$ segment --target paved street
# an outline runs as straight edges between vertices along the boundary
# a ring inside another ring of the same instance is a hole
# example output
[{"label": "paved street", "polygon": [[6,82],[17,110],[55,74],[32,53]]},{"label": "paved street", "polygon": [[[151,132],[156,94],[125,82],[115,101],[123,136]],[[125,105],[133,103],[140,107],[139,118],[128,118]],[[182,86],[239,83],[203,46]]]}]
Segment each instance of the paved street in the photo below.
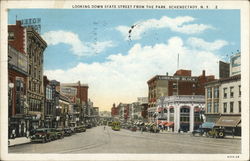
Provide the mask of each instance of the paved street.
[{"label": "paved street", "polygon": [[33,143],[11,147],[9,147],[9,153],[153,153],[185,153],[202,154],[206,153],[213,154],[221,153],[219,154],[228,153],[240,153],[241,149],[240,147],[241,143],[241,139],[231,139],[227,138],[223,139],[218,139],[195,136],[196,137],[191,136],[187,134],[165,133],[152,133],[144,132],[142,133],[138,131],[136,132],[132,132],[128,130],[121,129],[121,131],[113,131],[109,126],[104,130],[103,126],[100,126],[89,129],[85,132],[75,134],[69,137],[65,137],[64,139],[54,141],[47,143]]}]

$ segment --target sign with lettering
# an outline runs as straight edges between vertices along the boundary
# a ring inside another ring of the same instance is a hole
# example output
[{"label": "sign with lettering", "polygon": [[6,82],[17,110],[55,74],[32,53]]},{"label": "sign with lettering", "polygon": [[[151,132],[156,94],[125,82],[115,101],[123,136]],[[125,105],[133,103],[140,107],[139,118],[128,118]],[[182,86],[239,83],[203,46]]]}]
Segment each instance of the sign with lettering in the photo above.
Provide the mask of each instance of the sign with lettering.
[{"label": "sign with lettering", "polygon": [[77,88],[70,87],[66,87],[62,86],[60,88],[60,92],[64,95],[68,96],[72,96],[73,97],[77,95]]},{"label": "sign with lettering", "polygon": [[28,18],[30,19],[25,19],[21,20],[21,22],[22,26],[27,27],[32,27],[36,32],[40,33],[41,31],[41,18]]}]

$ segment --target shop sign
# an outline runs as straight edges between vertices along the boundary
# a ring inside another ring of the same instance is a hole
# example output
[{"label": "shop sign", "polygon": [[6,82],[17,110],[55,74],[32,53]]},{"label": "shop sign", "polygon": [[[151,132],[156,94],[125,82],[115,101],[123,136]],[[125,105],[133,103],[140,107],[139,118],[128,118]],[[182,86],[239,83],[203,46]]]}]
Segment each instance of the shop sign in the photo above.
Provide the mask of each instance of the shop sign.
[{"label": "shop sign", "polygon": [[28,18],[30,19],[25,19],[21,20],[21,22],[22,26],[27,27],[32,27],[36,32],[40,33],[41,31],[41,18]]}]

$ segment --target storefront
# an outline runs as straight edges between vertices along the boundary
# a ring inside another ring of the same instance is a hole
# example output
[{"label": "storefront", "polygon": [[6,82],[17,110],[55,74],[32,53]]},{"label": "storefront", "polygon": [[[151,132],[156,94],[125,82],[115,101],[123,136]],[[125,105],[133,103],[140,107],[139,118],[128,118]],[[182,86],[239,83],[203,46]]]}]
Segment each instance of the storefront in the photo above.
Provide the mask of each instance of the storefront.
[{"label": "storefront", "polygon": [[241,117],[239,116],[221,116],[217,122],[216,121],[215,126],[225,128],[225,130],[226,134],[231,135],[241,136]]}]

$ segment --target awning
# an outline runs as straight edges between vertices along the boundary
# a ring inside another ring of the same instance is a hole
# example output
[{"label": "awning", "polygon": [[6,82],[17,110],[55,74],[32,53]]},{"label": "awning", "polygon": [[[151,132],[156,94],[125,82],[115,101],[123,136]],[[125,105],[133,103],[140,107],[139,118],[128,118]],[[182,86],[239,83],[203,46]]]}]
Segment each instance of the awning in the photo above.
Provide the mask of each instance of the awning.
[{"label": "awning", "polygon": [[213,122],[206,122],[202,124],[201,127],[202,128],[207,128],[212,129],[214,127],[215,123]]},{"label": "awning", "polygon": [[166,126],[170,127],[168,126],[173,126],[174,124],[174,122],[169,122],[166,124],[164,125]]},{"label": "awning", "polygon": [[237,126],[237,127],[241,127],[241,121]]},{"label": "awning", "polygon": [[163,125],[167,124],[167,121],[163,121],[158,125]]},{"label": "awning", "polygon": [[215,126],[231,127],[235,127],[240,123],[241,119],[241,117],[239,116],[221,116],[219,120],[216,122]]}]

